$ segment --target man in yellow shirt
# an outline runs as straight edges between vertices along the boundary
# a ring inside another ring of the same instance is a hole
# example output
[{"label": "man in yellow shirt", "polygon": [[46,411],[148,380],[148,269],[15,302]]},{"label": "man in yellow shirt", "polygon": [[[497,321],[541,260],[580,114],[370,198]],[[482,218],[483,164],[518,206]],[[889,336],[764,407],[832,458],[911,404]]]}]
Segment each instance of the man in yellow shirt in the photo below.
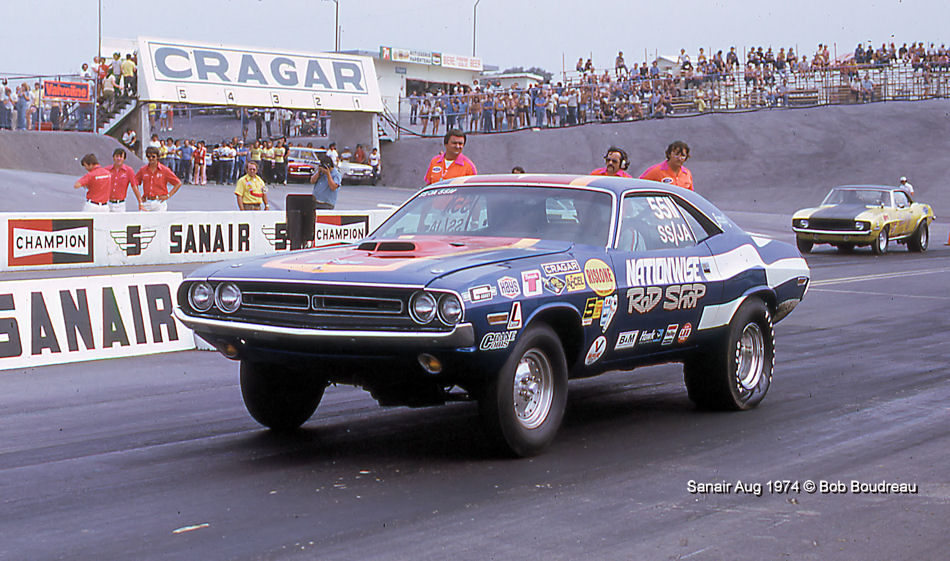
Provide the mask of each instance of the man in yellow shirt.
[{"label": "man in yellow shirt", "polygon": [[136,95],[137,85],[135,82],[136,66],[131,54],[127,54],[125,59],[121,64],[120,69],[122,80],[122,84],[125,96],[130,97]]},{"label": "man in yellow shirt", "polygon": [[285,155],[287,151],[283,140],[278,140],[274,148],[274,161],[273,182],[277,184],[282,184],[286,185],[286,175],[287,167]]},{"label": "man in yellow shirt", "polygon": [[269,210],[269,205],[267,195],[267,189],[264,182],[258,174],[257,164],[251,161],[246,164],[246,174],[239,178],[234,192],[236,196],[238,207],[241,211],[248,210]]}]

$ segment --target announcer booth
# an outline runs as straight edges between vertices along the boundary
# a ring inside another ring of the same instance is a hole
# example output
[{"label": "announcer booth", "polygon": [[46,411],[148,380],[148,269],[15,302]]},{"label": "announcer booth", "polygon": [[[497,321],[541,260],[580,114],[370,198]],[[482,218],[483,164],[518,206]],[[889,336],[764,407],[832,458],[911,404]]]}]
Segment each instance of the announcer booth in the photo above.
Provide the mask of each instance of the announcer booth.
[{"label": "announcer booth", "polygon": [[[139,37],[139,98],[143,100],[141,122],[147,125],[147,102],[257,108],[280,108],[311,111],[322,110],[330,112],[333,125],[333,140],[341,145],[367,144],[378,147],[377,116],[383,110],[373,58],[369,57],[335,53],[296,53],[249,47],[216,45]],[[141,137],[148,138],[149,133],[143,129]]]}]

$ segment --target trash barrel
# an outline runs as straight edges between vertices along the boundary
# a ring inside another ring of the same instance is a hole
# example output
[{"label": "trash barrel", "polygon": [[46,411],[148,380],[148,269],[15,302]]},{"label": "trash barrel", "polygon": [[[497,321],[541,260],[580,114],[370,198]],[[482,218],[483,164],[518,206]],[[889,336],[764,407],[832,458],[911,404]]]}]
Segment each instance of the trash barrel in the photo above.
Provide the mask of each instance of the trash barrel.
[{"label": "trash barrel", "polygon": [[287,230],[291,249],[301,249],[314,240],[315,228],[314,200],[311,194],[287,194],[285,203]]}]

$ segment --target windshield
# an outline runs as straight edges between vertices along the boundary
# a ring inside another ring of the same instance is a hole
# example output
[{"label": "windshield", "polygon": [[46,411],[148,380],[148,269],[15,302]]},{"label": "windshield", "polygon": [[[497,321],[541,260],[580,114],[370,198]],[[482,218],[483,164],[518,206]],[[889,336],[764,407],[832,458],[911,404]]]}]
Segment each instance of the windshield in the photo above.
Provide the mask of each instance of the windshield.
[{"label": "windshield", "polygon": [[532,238],[568,241],[589,245],[606,247],[610,228],[612,198],[608,193],[579,189],[513,186],[473,187],[436,188],[422,192],[382,224],[372,237],[393,239],[401,236],[452,234],[470,236]]},{"label": "windshield", "polygon": [[878,206],[889,206],[889,192],[874,189],[836,188],[831,191],[822,203],[824,205],[840,204],[855,205]]}]

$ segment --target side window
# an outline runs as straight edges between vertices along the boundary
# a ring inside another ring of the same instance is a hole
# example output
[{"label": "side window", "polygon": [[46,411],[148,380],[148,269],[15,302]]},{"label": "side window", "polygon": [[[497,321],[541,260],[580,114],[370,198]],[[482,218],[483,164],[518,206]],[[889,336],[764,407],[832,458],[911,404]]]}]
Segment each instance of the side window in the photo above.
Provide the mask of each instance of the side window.
[{"label": "side window", "polygon": [[690,221],[683,216],[690,216],[694,224],[698,226],[696,219],[681,211],[679,206],[669,197],[664,195],[635,195],[624,198],[622,205],[620,232],[618,247],[621,251],[644,251],[692,246],[697,244]]},{"label": "side window", "polygon": [[909,201],[905,193],[898,191],[894,191],[894,200],[897,207],[902,208],[909,206]]},{"label": "side window", "polygon": [[699,242],[723,231],[720,227],[708,217],[687,203],[673,199],[679,209],[681,215],[690,227],[695,239]]}]

